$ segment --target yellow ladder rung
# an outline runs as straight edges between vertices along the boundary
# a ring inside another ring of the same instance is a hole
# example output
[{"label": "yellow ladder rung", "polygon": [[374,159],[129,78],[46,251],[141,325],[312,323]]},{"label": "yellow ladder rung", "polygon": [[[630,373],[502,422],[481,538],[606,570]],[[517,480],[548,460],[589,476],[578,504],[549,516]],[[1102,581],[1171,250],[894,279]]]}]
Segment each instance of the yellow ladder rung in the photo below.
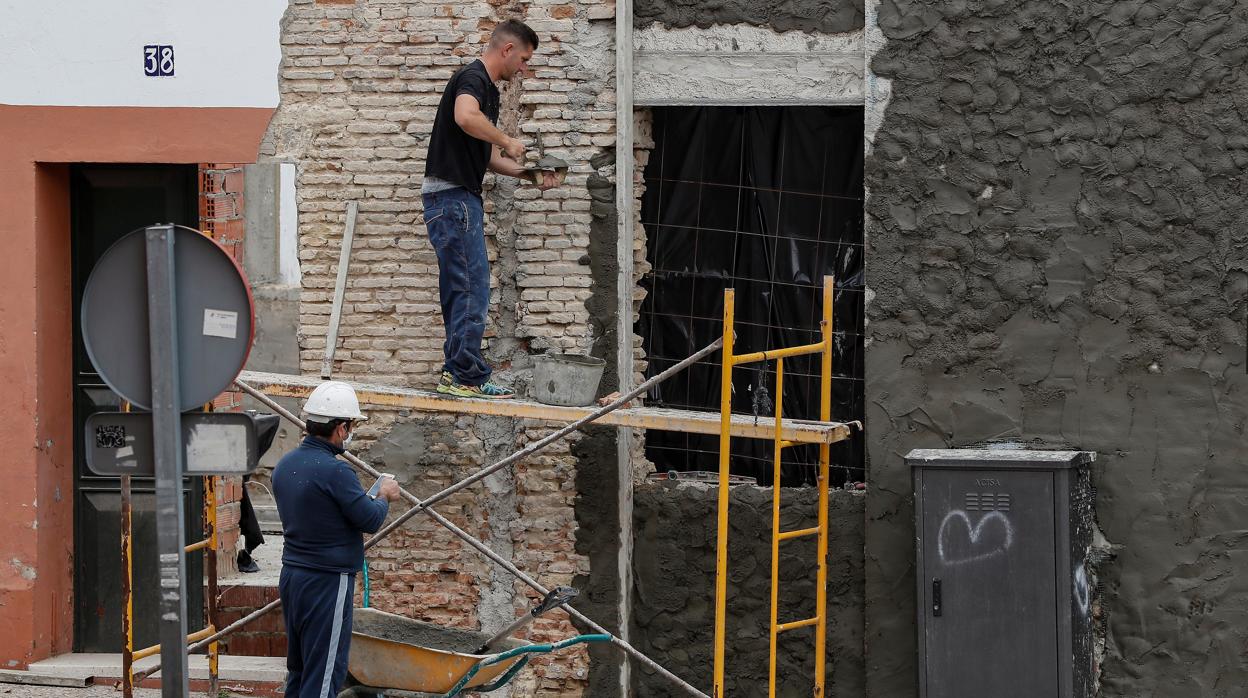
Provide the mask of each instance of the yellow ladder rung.
[{"label": "yellow ladder rung", "polygon": [[820,618],[817,616],[815,617],[793,622],[780,624],[775,627],[778,634],[787,631],[815,625],[819,622]]},{"label": "yellow ladder rung", "polygon": [[756,362],[823,352],[828,346],[823,342],[797,346],[732,356],[730,364],[734,366]]},{"label": "yellow ladder rung", "polygon": [[784,541],[805,536],[814,535],[820,533],[820,528],[818,526],[810,528],[790,531],[780,533],[779,538],[780,541]]},{"label": "yellow ladder rung", "polygon": [[184,552],[188,553],[208,548],[211,542],[211,539],[205,539],[198,542],[185,546]]},{"label": "yellow ladder rung", "polygon": [[787,440],[782,440],[779,444],[782,449],[797,446],[804,445],[800,442]]}]

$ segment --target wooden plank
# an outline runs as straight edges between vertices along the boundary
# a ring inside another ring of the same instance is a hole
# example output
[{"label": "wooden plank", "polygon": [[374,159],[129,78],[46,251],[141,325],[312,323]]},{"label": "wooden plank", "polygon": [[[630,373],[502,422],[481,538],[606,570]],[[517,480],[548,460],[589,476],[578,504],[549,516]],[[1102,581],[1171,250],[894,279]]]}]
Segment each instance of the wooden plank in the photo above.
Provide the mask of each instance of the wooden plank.
[{"label": "wooden plank", "polygon": [[91,679],[87,677],[58,676],[27,671],[9,670],[0,670],[0,683],[45,686],[70,687],[80,688],[89,685]]},{"label": "wooden plank", "polygon": [[[432,391],[346,381],[354,387],[363,404],[423,411],[500,416],[563,423],[575,421],[592,413],[595,407],[564,407],[517,399],[500,400],[448,397]],[[601,417],[596,424],[688,433],[719,434],[720,424],[719,413],[646,407],[620,409]],[[238,379],[271,396],[304,398],[321,382],[320,377],[244,371]],[[784,420],[781,438],[798,443],[834,443],[851,437],[850,425],[844,423],[801,420]],[[746,415],[732,415],[732,437],[763,439],[774,438],[774,419]]]}]

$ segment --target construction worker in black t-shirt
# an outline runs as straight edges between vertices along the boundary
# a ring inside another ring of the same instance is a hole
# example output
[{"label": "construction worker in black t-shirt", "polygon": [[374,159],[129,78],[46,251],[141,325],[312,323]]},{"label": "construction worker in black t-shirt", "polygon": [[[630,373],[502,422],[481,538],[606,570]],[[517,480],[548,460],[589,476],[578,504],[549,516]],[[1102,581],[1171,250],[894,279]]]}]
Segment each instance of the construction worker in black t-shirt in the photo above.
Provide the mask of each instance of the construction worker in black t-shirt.
[{"label": "construction worker in black t-shirt", "polygon": [[527,172],[521,164],[525,148],[520,141],[497,129],[500,96],[495,81],[510,80],[529,72],[528,63],[539,41],[533,29],[514,19],[497,25],[482,56],[457,71],[449,80],[439,105],[429,143],[422,192],[426,228],[438,258],[440,300],[445,330],[444,361],[437,392],[455,396],[497,399],[514,398],[514,390],[490,380],[492,370],[482,356],[481,348],[490,297],[489,270],[483,227],[482,184],[486,170],[529,181],[545,191],[559,183],[554,173]]}]

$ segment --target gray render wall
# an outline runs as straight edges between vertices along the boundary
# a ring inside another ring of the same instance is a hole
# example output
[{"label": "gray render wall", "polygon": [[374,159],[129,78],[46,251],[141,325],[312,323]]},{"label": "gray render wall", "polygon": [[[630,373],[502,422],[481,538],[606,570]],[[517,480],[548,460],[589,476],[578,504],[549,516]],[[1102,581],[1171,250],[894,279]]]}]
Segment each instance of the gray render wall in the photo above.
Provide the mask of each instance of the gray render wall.
[{"label": "gray render wall", "polygon": [[880,6],[879,22],[888,42],[872,63],[876,73],[892,80],[892,96],[868,162],[868,283],[872,290],[866,372],[871,495],[866,504],[867,695],[894,698],[914,695],[913,502],[903,455],[914,447],[959,446],[1000,438],[1096,451],[1097,516],[1115,555],[1100,568],[1106,647],[1100,684],[1103,695],[1238,695],[1248,683],[1248,593],[1242,573],[1248,557],[1248,472],[1243,458],[1248,407],[1244,313],[1248,279],[1248,202],[1241,168],[1248,162],[1248,84],[1242,66],[1248,55],[1248,6],[1237,2],[996,0],[936,1],[893,0]]},{"label": "gray render wall", "polygon": [[814,31],[832,34],[852,31],[863,27],[863,0],[638,0],[634,5],[634,26],[641,28],[656,22],[671,28],[695,26],[705,28],[718,24],[745,24],[769,27],[780,32],[793,30]]},{"label": "gray render wall", "polygon": [[[636,647],[708,694],[711,687],[717,532],[716,514],[717,490],[706,484],[658,482],[638,485],[634,494],[634,519],[632,640]],[[769,640],[772,490],[743,485],[731,491],[726,666],[727,696],[767,696]],[[828,563],[827,697],[858,698],[863,695],[863,517],[865,497],[844,491],[831,492],[829,508],[830,536]],[[816,540],[808,537],[781,544],[779,622],[798,620],[815,614]],[[812,629],[798,629],[780,636],[778,697],[811,696],[814,648]],[[815,488],[787,489],[782,490],[781,526],[785,531],[817,525],[818,492]],[[684,696],[650,670],[633,663],[634,695],[649,698]]]}]

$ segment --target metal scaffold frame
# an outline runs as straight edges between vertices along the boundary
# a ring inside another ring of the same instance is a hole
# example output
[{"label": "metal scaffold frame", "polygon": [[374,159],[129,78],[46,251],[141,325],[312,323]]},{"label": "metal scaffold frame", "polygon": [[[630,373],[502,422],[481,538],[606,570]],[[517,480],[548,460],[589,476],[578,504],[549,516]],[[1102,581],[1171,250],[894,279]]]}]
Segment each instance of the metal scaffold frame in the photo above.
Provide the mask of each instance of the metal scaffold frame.
[{"label": "metal scaffold frame", "polygon": [[[567,423],[563,427],[503,459],[422,500],[404,488],[400,494],[411,506],[363,544],[366,551],[421,512],[543,596],[548,589],[477,539],[434,510],[431,506],[500,470],[513,465],[591,423],[650,429],[721,435],[713,694],[723,697],[729,467],[729,447],[732,436],[775,440],[775,468],[779,468],[781,449],[802,443],[820,445],[820,522],[817,528],[784,533],[777,530],[778,514],[773,520],[773,552],[770,686],[774,697],[777,634],[786,630],[817,625],[815,696],[821,696],[824,682],[824,639],[826,620],[828,461],[830,444],[850,438],[851,424],[830,422],[830,398],[832,331],[832,277],[824,278],[823,342],[738,356],[733,354],[733,289],[725,289],[724,336],[598,409],[556,407],[523,401],[498,401],[446,398],[430,392],[384,386],[353,384],[365,404],[465,414],[488,414]],[[778,542],[787,538],[819,534],[818,608],[815,618],[777,625]],[[720,414],[627,407],[634,399],[721,348],[723,353],[722,401]],[[820,422],[782,419],[780,407],[783,395],[783,357],[824,353]],[[734,366],[777,359],[776,415],[773,419],[731,414],[731,371]],[[321,378],[245,372],[234,381],[238,388],[301,429],[305,423],[266,394],[303,398],[328,375],[323,370]],[[278,599],[226,627],[215,629],[215,590],[210,590],[209,627],[188,637],[190,653],[210,647],[210,672],[216,678],[216,642],[280,606]],[[613,644],[690,695],[711,698],[566,603],[560,608],[596,633],[607,635]],[[211,555],[209,585],[215,587],[215,515],[209,543],[205,541],[189,546],[187,550],[205,548]],[[159,671],[160,665],[136,673],[126,661],[124,684],[126,689]],[[382,474],[348,451],[342,457],[371,478]],[[345,291],[345,274],[339,274],[335,297]],[[157,646],[132,654],[136,657],[159,652]],[[779,512],[779,490],[776,486],[772,512]],[[349,247],[343,248],[340,267],[349,262]],[[215,493],[209,510],[215,514]],[[327,347],[327,358],[332,356],[333,347]],[[127,656],[131,644],[127,635]]]},{"label": "metal scaffold frame", "polygon": [[[826,668],[826,610],[830,442],[820,442],[818,471],[819,507],[817,526],[793,531],[780,531],[781,475],[782,450],[799,443],[786,438],[782,418],[784,358],[821,353],[820,422],[829,423],[831,416],[832,359],[834,344],[833,320],[834,278],[826,275],[823,284],[822,340],[817,343],[738,355],[734,353],[735,290],[730,288],[724,291],[723,347],[721,381],[721,420],[719,464],[713,693],[714,698],[725,697],[725,658],[728,558],[730,467],[732,384],[732,371],[737,366],[764,361],[776,361],[773,468],[773,481],[768,696],[776,696],[778,639],[781,633],[811,626],[816,627],[813,696],[820,698],[824,695]],[[811,535],[817,535],[816,611],[814,617],[783,623],[778,622],[780,542]],[[849,437],[849,424],[844,424],[834,442]]]}]

